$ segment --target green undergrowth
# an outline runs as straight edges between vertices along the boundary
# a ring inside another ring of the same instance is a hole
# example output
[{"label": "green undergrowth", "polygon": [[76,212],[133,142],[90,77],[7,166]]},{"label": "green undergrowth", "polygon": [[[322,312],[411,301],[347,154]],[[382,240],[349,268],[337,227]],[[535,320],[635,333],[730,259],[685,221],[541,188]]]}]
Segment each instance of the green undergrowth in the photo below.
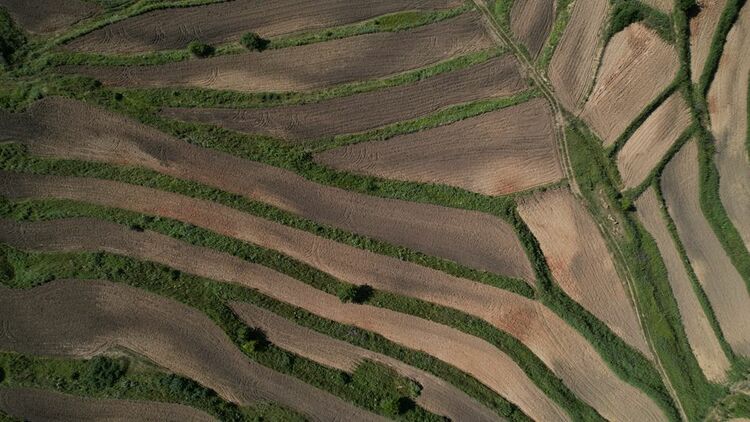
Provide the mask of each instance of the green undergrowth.
[{"label": "green undergrowth", "polygon": [[[567,138],[576,179],[595,219],[607,221],[613,228],[611,232],[604,232],[605,238],[615,254],[620,272],[629,272],[641,317],[645,325],[653,348],[658,355],[661,364],[687,415],[691,420],[703,418],[713,402],[721,393],[721,388],[707,381],[689,347],[676,303],[667,278],[666,269],[654,240],[640,224],[632,211],[632,203],[614,188],[620,184],[619,176],[613,162],[609,160],[600,142],[581,123],[575,123],[567,129]],[[674,403],[657,373],[652,370],[648,381],[652,387],[647,391],[662,407],[672,419],[680,419]]]},{"label": "green undergrowth", "polygon": [[261,295],[257,291],[193,276],[159,265],[105,253],[53,254],[27,253],[5,246],[3,250],[15,273],[13,278],[5,283],[16,288],[29,288],[56,279],[105,279],[143,289],[184,303],[202,311],[218,324],[247,355],[260,363],[280,372],[292,374],[318,387],[323,383],[340,394],[361,395],[362,392],[349,391],[347,379],[340,372],[313,363],[303,358],[285,352],[269,344],[254,348],[242,347],[247,343],[246,328],[226,304],[237,301],[250,303],[277,314],[308,328],[367,349],[382,353],[429,372],[450,382],[502,416],[512,420],[528,420],[520,410],[492,392],[472,378],[451,366],[420,352],[401,347],[376,334],[353,327],[336,323],[313,315],[305,311]]},{"label": "green undergrowth", "polygon": [[703,68],[703,72],[700,77],[696,91],[702,96],[706,95],[717,70],[719,65],[719,62],[724,50],[724,46],[729,32],[739,16],[740,10],[747,0],[727,0],[725,6],[714,33],[711,46]]},{"label": "green undergrowth", "polygon": [[610,0],[613,6],[610,15],[609,24],[604,38],[605,46],[616,33],[621,31],[631,24],[637,22],[641,22],[646,26],[658,33],[661,38],[669,43],[675,43],[675,35],[673,29],[673,23],[669,15],[655,8],[650,6],[639,0]]},{"label": "green undergrowth", "polygon": [[[271,250],[255,246],[202,229],[172,220],[68,201],[47,200],[43,201],[26,201],[16,204],[6,203],[0,212],[4,215],[17,219],[31,221],[76,217],[92,217],[114,222],[139,230],[152,230],[194,245],[214,249],[262,265],[293,277],[329,294],[338,295],[348,289],[349,284]],[[519,341],[482,320],[459,311],[408,297],[374,290],[365,302],[378,306],[427,319],[447,325],[487,341],[509,355],[549,397],[557,402],[578,419],[593,420],[597,419],[595,411],[580,402],[550,370],[525,346]],[[27,279],[21,274],[19,280]]]},{"label": "green undergrowth", "polygon": [[0,168],[6,170],[65,176],[92,177],[128,183],[180,194],[225,205],[238,210],[348,245],[442,271],[452,275],[472,280],[511,291],[526,297],[533,297],[534,290],[524,281],[466,267],[452,261],[431,256],[403,247],[395,246],[375,239],[316,223],[268,205],[193,182],[174,178],[141,168],[112,166],[100,163],[35,158],[25,154],[23,146],[16,144],[0,145]]},{"label": "green undergrowth", "polygon": [[537,68],[540,74],[546,75],[551,60],[555,50],[561,39],[572,14],[572,10],[575,3],[575,0],[557,0],[556,11],[556,16],[550,34],[541,51],[537,59]]},{"label": "green undergrowth", "polygon": [[486,113],[521,104],[540,95],[537,90],[528,90],[509,97],[484,99],[468,103],[450,106],[427,116],[419,117],[411,120],[398,122],[387,126],[362,133],[342,135],[307,142],[311,152],[318,152],[346,145],[364,142],[385,140],[398,135],[412,133],[449,124]]},{"label": "green undergrowth", "polygon": [[661,207],[662,217],[669,231],[675,246],[681,258],[683,265],[687,272],[694,292],[721,346],[724,353],[730,362],[734,362],[737,358],[725,338],[709,300],[698,279],[690,262],[686,251],[678,233],[675,223],[668,211],[661,187],[660,178],[656,178],[652,185],[659,201]]},{"label": "green undergrowth", "polygon": [[[423,11],[410,11],[393,13],[353,24],[272,38],[265,49],[278,49],[304,45],[360,35],[383,32],[394,32],[407,30],[445,20],[473,9],[468,3],[459,7],[445,10]],[[112,54],[81,52],[53,52],[40,59],[47,66],[76,65],[126,66],[134,66],[157,65],[182,61],[190,59],[191,55],[187,49],[181,49],[134,54]],[[214,45],[214,56],[245,53],[249,50],[240,44],[239,40]],[[262,61],[262,54],[257,58]]]},{"label": "green undergrowth", "polygon": [[[177,403],[193,407],[224,421],[294,420],[299,421],[304,419],[290,411],[272,403],[263,403],[256,406],[242,408],[221,398],[212,390],[206,388],[190,380],[176,375],[164,373],[145,361],[138,361],[128,357],[99,357],[89,360],[45,357],[41,357],[10,352],[0,352],[0,366],[6,374],[5,380],[0,383],[0,388],[36,388],[85,397]],[[122,369],[116,373],[110,372],[102,376],[102,365]]]},{"label": "green undergrowth", "polygon": [[26,38],[22,31],[17,26],[6,9],[0,6],[0,69],[4,68],[8,65],[13,63],[16,59],[15,54],[26,44]]}]

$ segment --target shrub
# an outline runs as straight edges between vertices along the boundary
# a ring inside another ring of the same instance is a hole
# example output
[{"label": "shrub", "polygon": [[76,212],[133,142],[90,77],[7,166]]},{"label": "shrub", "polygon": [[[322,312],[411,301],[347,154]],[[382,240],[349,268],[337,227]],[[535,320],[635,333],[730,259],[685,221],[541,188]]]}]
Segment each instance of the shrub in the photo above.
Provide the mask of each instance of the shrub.
[{"label": "shrub", "polygon": [[214,54],[215,50],[212,46],[198,41],[192,41],[188,46],[188,50],[196,57],[204,58],[210,56]]},{"label": "shrub", "polygon": [[270,343],[265,333],[260,328],[251,328],[243,325],[238,331],[237,335],[243,349],[249,352],[262,351],[266,350]]},{"label": "shrub", "polygon": [[26,40],[22,32],[17,28],[9,14],[5,9],[0,7],[0,55],[3,63],[11,63],[13,54],[25,44]]},{"label": "shrub", "polygon": [[269,45],[269,41],[260,37],[257,33],[251,32],[247,32],[241,37],[240,41],[243,46],[250,50],[262,51]]},{"label": "shrub", "polygon": [[101,356],[99,356],[89,361],[86,371],[84,379],[94,387],[99,389],[109,387],[115,384],[125,373],[127,366],[126,362],[120,359],[113,359]]},{"label": "shrub", "polygon": [[345,288],[339,292],[338,296],[341,301],[345,303],[348,302],[359,304],[363,303],[368,300],[371,296],[373,292],[372,286],[364,285],[350,285]]}]

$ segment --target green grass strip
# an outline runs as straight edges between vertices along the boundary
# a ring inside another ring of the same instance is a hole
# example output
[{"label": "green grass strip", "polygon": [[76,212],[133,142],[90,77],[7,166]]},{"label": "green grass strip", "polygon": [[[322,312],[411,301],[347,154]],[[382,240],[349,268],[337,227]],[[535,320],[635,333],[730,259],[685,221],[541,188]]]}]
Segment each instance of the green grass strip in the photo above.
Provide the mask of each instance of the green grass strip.
[{"label": "green grass strip", "polygon": [[[678,309],[667,278],[666,269],[654,240],[638,221],[615,187],[619,182],[619,177],[613,163],[607,157],[599,141],[580,123],[569,128],[567,132],[572,165],[579,185],[596,219],[606,221],[611,217],[618,221],[616,238],[605,237],[612,248],[622,252],[623,263],[632,273],[633,286],[641,315],[651,339],[652,345],[686,413],[690,419],[701,419],[711,404],[721,393],[721,389],[707,381],[690,349],[680,318]],[[650,370],[646,381],[650,388],[646,392],[657,401],[673,420],[681,419],[676,408],[657,372]]]},{"label": "green grass strip", "polygon": [[[200,247],[206,247],[236,256],[286,274],[329,294],[338,295],[348,289],[351,284],[336,279],[318,270],[273,251],[173,220],[69,201],[44,200],[15,203],[6,203],[0,214],[19,220],[29,221],[48,220],[71,217],[93,217],[139,229],[148,229]],[[376,290],[367,303],[441,323],[485,340],[494,345],[511,357],[546,394],[578,419],[593,420],[599,419],[595,411],[578,400],[558,378],[521,342],[484,321],[454,309],[433,304],[417,299]]]},{"label": "green grass strip", "polygon": [[706,95],[717,70],[719,65],[719,62],[724,50],[724,46],[729,32],[738,18],[741,7],[744,5],[746,0],[727,0],[726,4],[716,28],[709,53],[704,65],[703,72],[700,76],[697,91],[702,96]]},{"label": "green grass strip", "polygon": [[[6,254],[16,270],[24,271],[13,278],[14,287],[30,287],[55,279],[75,278],[92,279],[106,279],[136,287],[174,299],[201,310],[221,326],[240,347],[245,343],[234,334],[242,330],[243,326],[225,303],[235,301],[248,302],[324,334],[395,358],[445,379],[503,416],[513,420],[529,420],[517,408],[489,390],[472,378],[451,366],[420,352],[401,347],[373,333],[320,318],[303,310],[272,299],[262,295],[253,290],[188,275],[160,265],[104,253],[60,254],[25,253],[5,246]],[[293,369],[301,358],[288,356],[272,365],[273,369],[282,371]],[[252,351],[253,358],[261,358],[264,351]],[[338,374],[333,378],[343,381]]]},{"label": "green grass strip", "polygon": [[572,10],[575,3],[574,0],[552,0],[557,1],[556,10],[556,16],[550,34],[537,59],[537,68],[541,74],[546,75],[549,64],[558,45],[563,35],[572,14]]},{"label": "green grass strip", "polygon": [[624,29],[631,24],[637,22],[641,22],[646,26],[653,30],[665,41],[669,43],[675,43],[675,34],[673,28],[673,22],[669,15],[639,0],[609,0],[613,7],[610,14],[610,19],[608,28],[604,38],[606,45],[613,36]]}]

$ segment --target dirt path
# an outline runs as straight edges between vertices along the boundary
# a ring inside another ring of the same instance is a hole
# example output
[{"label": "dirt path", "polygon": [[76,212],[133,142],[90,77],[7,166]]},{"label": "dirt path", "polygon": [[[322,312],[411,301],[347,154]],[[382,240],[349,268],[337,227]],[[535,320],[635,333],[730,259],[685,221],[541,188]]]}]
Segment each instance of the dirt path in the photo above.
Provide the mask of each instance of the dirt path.
[{"label": "dirt path", "polygon": [[0,388],[0,410],[11,416],[22,420],[38,422],[74,422],[97,421],[120,422],[132,421],[153,422],[211,422],[217,420],[202,411],[183,405],[168,403],[127,400],[92,398],[59,393],[46,390],[27,388]]},{"label": "dirt path", "polygon": [[[423,351],[471,375],[505,398],[519,406],[524,413],[537,420],[569,420],[565,412],[549,399],[508,356],[486,341],[440,324],[381,308],[341,302],[338,298],[297,280],[259,265],[210,249],[198,247],[149,231],[137,232],[120,225],[92,219],[68,219],[36,223],[17,223],[0,219],[0,241],[25,250],[59,252],[103,251],[158,263],[186,273],[256,289],[263,294],[331,320],[372,331],[406,347]],[[171,314],[167,320],[183,323],[185,318],[176,319]],[[307,402],[314,401],[303,394]],[[128,300],[129,305],[138,301]],[[216,357],[222,362],[227,359]],[[210,376],[217,376],[214,370]]]},{"label": "dirt path", "polygon": [[247,133],[258,133],[296,142],[343,134],[362,132],[387,125],[420,117],[452,105],[466,103],[486,98],[508,96],[519,92],[527,86],[512,55],[503,55],[467,68],[440,74],[408,85],[391,87],[315,103],[258,109],[254,108],[237,109],[215,108],[175,108],[162,110],[165,116],[183,120],[203,122]]},{"label": "dirt path", "polygon": [[[222,330],[201,312],[180,303],[124,285],[103,281],[54,281],[33,289],[17,290],[0,287],[0,324],[3,328],[0,345],[3,350],[39,355],[91,357],[116,347],[121,347],[143,356],[160,366],[192,379],[214,390],[226,399],[245,406],[264,399],[277,402],[316,420],[325,421],[371,420],[380,421],[384,419],[354,406],[326,392],[319,390],[292,377],[273,371],[250,360],[237,349]],[[85,243],[84,239],[58,239],[63,243]],[[63,233],[65,228],[51,225],[52,232]],[[24,233],[16,232],[15,236],[25,237]],[[12,232],[3,230],[7,236]]]},{"label": "dirt path", "polygon": [[719,65],[707,98],[711,122],[711,130],[715,137],[717,150],[716,163],[720,178],[719,190],[721,199],[729,217],[745,243],[745,248],[750,249],[750,159],[748,155],[748,78],[750,78],[750,55],[747,50],[750,45],[750,6],[746,3],[742,8],[734,27],[730,30]]},{"label": "dirt path", "polygon": [[750,356],[750,325],[737,315],[750,315],[750,297],[745,282],[734,267],[713,230],[704,216],[699,201],[699,175],[696,170],[698,165],[698,147],[695,141],[691,141],[669,162],[662,177],[662,185],[664,197],[669,212],[675,223],[677,231],[696,274],[710,302],[727,341],[736,353],[743,356]]},{"label": "dirt path", "polygon": [[64,66],[57,68],[60,72],[81,74],[95,78],[106,85],[129,87],[159,88],[168,87],[187,87],[248,92],[268,92],[309,91],[346,83],[375,79],[436,64],[454,57],[487,49],[493,44],[490,37],[484,32],[477,13],[468,12],[453,18],[404,31],[374,33],[293,47],[226,55],[159,65],[137,66]]},{"label": "dirt path", "polygon": [[[442,9],[461,5],[461,0],[275,0],[271,2],[260,0],[235,0],[208,5],[157,10],[114,23],[80,37],[67,44],[68,49],[79,51],[114,53],[131,53],[182,48],[195,39],[211,44],[236,41],[246,32],[253,31],[266,38],[281,35],[320,29],[352,23],[381,15],[408,10]],[[70,0],[59,0],[52,3],[62,3]],[[47,1],[37,3],[51,3]],[[20,3],[24,0],[15,0]]]},{"label": "dirt path", "polygon": [[365,360],[379,363],[391,368],[401,375],[419,383],[422,388],[420,395],[415,400],[418,405],[432,413],[448,417],[453,421],[475,421],[480,422],[501,420],[496,414],[447,382],[431,374],[406,364],[398,360],[333,338],[296,324],[287,319],[248,303],[235,302],[230,305],[234,311],[248,326],[261,329],[272,344],[327,366],[351,373]]},{"label": "dirt path", "polygon": [[312,182],[290,171],[248,160],[214,150],[198,147],[176,139],[126,118],[74,101],[51,97],[34,104],[28,112],[20,115],[0,112],[0,139],[17,139],[26,144],[32,154],[55,158],[94,161],[148,168],[174,177],[190,180],[266,203],[310,220],[420,251],[426,254],[448,259],[473,268],[533,282],[534,276],[530,263],[511,225],[499,218],[483,213],[421,203],[382,198],[353,192]]}]

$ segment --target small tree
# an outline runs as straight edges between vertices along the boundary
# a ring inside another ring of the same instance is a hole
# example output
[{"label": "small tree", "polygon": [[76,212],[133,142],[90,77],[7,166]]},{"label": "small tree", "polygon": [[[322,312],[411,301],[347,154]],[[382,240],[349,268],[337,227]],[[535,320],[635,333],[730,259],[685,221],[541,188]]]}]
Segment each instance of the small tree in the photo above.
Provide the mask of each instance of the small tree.
[{"label": "small tree", "polygon": [[210,56],[214,54],[215,50],[212,46],[208,45],[209,44],[202,43],[196,40],[188,44],[188,49],[193,55],[197,57],[204,58]]},{"label": "small tree", "polygon": [[268,45],[269,41],[260,37],[257,33],[251,32],[247,32],[241,37],[240,41],[243,46],[250,50],[261,51],[265,49]]},{"label": "small tree", "polygon": [[345,303],[348,302],[359,304],[363,303],[369,299],[373,292],[373,288],[368,285],[350,285],[339,291],[338,296],[341,301]]}]

